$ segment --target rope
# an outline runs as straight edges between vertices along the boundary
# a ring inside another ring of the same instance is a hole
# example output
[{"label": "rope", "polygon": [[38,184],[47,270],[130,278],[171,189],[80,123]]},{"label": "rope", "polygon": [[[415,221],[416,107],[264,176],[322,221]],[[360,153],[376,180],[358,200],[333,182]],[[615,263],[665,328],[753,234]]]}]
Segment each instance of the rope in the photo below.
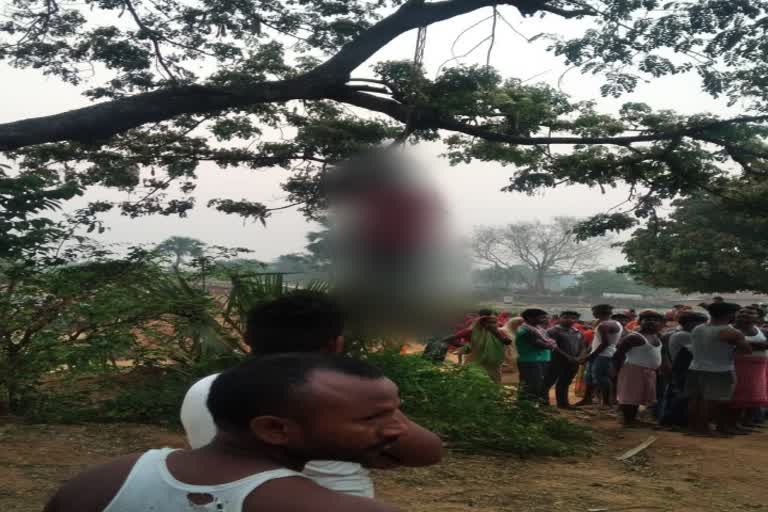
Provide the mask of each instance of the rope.
[{"label": "rope", "polygon": [[414,57],[414,68],[417,69],[422,65],[423,61],[426,43],[427,26],[421,26],[418,30],[416,46]]},{"label": "rope", "polygon": [[[411,81],[412,85],[411,96],[411,101],[416,102],[418,95],[417,84],[419,80],[419,73],[422,66],[425,50],[426,43],[427,25],[418,28],[416,45],[413,62]],[[413,107],[411,107],[408,120],[403,134],[396,139],[395,143],[405,143],[407,139],[413,131]],[[403,150],[406,146],[403,144]]]}]

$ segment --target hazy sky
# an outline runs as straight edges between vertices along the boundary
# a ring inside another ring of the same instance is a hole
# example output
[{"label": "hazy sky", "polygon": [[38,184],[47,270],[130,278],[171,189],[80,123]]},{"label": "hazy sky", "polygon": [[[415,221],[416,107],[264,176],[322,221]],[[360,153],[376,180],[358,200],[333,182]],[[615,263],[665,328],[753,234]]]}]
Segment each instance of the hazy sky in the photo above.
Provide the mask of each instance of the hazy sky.
[{"label": "hazy sky", "polygon": [[[304,235],[314,226],[293,210],[277,211],[264,229],[259,223],[245,223],[239,218],[218,213],[205,207],[209,198],[218,197],[262,201],[274,206],[285,204],[285,195],[278,186],[288,173],[280,169],[257,171],[242,169],[221,170],[210,164],[203,164],[199,170],[198,207],[186,219],[153,217],[132,220],[115,214],[106,218],[110,230],[100,238],[106,242],[153,243],[173,235],[195,237],[212,244],[247,247],[254,250],[253,257],[266,260],[284,253],[302,250],[305,244]],[[453,223],[459,232],[469,234],[476,225],[501,224],[520,219],[548,219],[554,216],[588,216],[605,210],[625,199],[625,190],[609,190],[606,194],[583,187],[562,188],[533,197],[501,192],[513,170],[496,164],[476,163],[452,167],[438,155],[443,151],[439,145],[423,145],[406,150],[422,163],[449,207]],[[565,21],[551,16],[544,19],[522,19],[513,7],[499,7],[500,11],[522,36],[500,21],[492,62],[503,75],[556,85],[567,67],[546,51],[546,37],[529,44],[525,39],[544,32],[566,36],[578,34],[584,29],[583,21]],[[636,92],[619,100],[600,98],[600,79],[574,71],[568,72],[560,82],[562,90],[577,99],[596,99],[601,110],[612,112],[624,101],[645,102],[658,109],[667,108],[686,113],[705,112],[727,113],[724,101],[717,101],[700,92],[698,77],[691,75],[666,78],[641,85]],[[0,123],[55,113],[89,104],[76,88],[32,71],[19,71],[0,65],[1,83]],[[440,64],[451,58],[451,45],[462,30],[490,14],[490,9],[429,26],[425,58],[426,69],[433,77]],[[415,32],[401,36],[370,61],[410,58],[414,52]],[[490,33],[489,21],[465,34],[456,46],[455,54],[461,55]],[[487,47],[483,46],[460,63],[484,63]],[[606,255],[605,264],[612,265],[622,261],[619,255]],[[353,76],[360,77],[372,76],[368,69],[360,69]],[[127,198],[126,194],[108,191],[109,198]],[[87,198],[93,199],[105,191],[96,191]]]}]

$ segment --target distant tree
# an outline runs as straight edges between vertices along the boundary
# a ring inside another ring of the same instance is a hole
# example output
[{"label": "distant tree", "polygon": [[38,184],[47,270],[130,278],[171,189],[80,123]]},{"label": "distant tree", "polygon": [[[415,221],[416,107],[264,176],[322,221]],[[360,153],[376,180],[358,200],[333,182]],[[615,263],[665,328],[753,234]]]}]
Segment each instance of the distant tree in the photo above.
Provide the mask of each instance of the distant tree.
[{"label": "distant tree", "polygon": [[295,273],[310,272],[314,270],[313,263],[310,257],[305,254],[295,253],[289,253],[278,257],[271,261],[268,267],[269,271],[281,273]]},{"label": "distant tree", "polygon": [[539,293],[546,292],[545,282],[547,277],[573,274],[593,268],[599,264],[599,256],[610,246],[610,241],[604,237],[581,242],[577,240],[573,230],[578,223],[578,219],[567,217],[557,217],[551,223],[545,224],[539,221],[514,223],[503,227],[483,227],[476,230],[473,239],[473,251],[476,259],[510,271],[519,265],[524,265],[530,272],[530,277],[523,276],[530,290]]},{"label": "distant tree", "polygon": [[512,285],[519,284],[527,285],[527,281],[530,277],[530,271],[525,265],[519,265],[509,268],[505,268],[495,265],[490,267],[479,269],[475,269],[472,273],[472,283],[479,284],[501,289],[510,289]]},{"label": "distant tree", "polygon": [[171,255],[174,259],[172,265],[173,269],[178,271],[180,267],[185,261],[186,257],[197,258],[202,256],[206,244],[199,240],[188,237],[173,236],[165,240],[158,245],[155,250],[161,254]]},{"label": "distant tree", "polygon": [[216,261],[214,271],[217,275],[230,273],[247,274],[260,273],[265,272],[268,268],[268,264],[255,259],[241,258],[236,258],[227,260]]},{"label": "distant tree", "polygon": [[768,245],[768,216],[765,212],[765,193],[736,186],[724,191],[724,195],[739,193],[745,198],[754,198],[755,204],[747,214],[740,208],[733,209],[730,202],[718,196],[707,194],[672,202],[673,211],[668,218],[655,219],[646,227],[636,230],[622,248],[629,264],[622,268],[638,280],[653,286],[674,288],[684,292],[710,292],[715,293],[743,291],[768,292]]},{"label": "distant tree", "polygon": [[619,293],[648,295],[654,292],[655,289],[638,283],[626,274],[619,273],[613,270],[602,269],[602,270],[589,271],[585,272],[578,276],[576,284],[562,291],[566,295],[577,296],[577,295],[593,297],[598,297],[605,293]]},{"label": "distant tree", "polygon": [[306,237],[308,242],[306,246],[308,253],[308,257],[313,267],[318,270],[326,269],[331,263],[332,244],[331,237],[331,229],[330,224],[327,219],[322,219],[318,222],[321,224],[322,229],[309,232]]}]

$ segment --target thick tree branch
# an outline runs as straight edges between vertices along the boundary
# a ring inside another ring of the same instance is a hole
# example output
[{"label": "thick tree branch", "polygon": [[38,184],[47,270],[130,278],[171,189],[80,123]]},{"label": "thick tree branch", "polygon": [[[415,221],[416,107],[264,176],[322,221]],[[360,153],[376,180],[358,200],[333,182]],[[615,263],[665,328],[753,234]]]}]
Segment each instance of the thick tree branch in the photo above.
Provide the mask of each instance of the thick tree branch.
[{"label": "thick tree branch", "polygon": [[[567,11],[550,6],[543,0],[446,0],[435,2],[420,0],[410,0],[394,13],[380,21],[344,47],[334,56],[310,72],[294,79],[220,88],[199,85],[176,87],[140,94],[54,115],[0,124],[0,152],[32,145],[66,140],[84,142],[105,140],[114,135],[147,123],[164,121],[182,114],[200,114],[262,103],[288,101],[295,99],[314,99],[331,98],[336,95],[330,89],[343,86],[353,71],[399,35],[416,28],[445,20],[483,8],[495,5],[513,5],[522,13],[549,12],[568,17],[590,14],[587,10]],[[136,14],[136,22],[143,24]]]},{"label": "thick tree branch", "polygon": [[679,139],[684,136],[694,137],[708,130],[733,124],[761,123],[768,121],[768,115],[752,116],[743,116],[726,119],[719,119],[687,126],[682,126],[668,131],[649,133],[642,133],[638,135],[597,137],[563,136],[532,137],[511,135],[492,131],[482,127],[467,124],[442,115],[437,110],[426,108],[415,108],[390,99],[363,93],[348,88],[340,90],[333,99],[369,110],[382,113],[404,123],[411,122],[415,129],[440,129],[462,133],[490,141],[520,145],[600,144],[626,146],[637,143]]},{"label": "thick tree branch", "polygon": [[351,73],[398,36],[408,31],[449,19],[483,8],[499,5],[509,5],[517,7],[523,14],[531,14],[538,11],[547,11],[570,17],[579,15],[549,6],[543,0],[446,0],[435,2],[426,2],[422,0],[409,0],[394,13],[380,21],[353,41],[342,48],[337,54],[311,72],[311,73],[346,81]]},{"label": "thick tree branch", "polygon": [[288,101],[294,99],[320,99],[329,95],[328,86],[304,79],[267,82],[241,87],[220,88],[194,85],[165,89],[110,101],[54,115],[28,119],[0,125],[0,152],[37,144],[67,140],[82,142],[93,142],[106,140],[112,136],[147,123],[164,121],[182,114],[197,114],[214,112],[261,103]]}]

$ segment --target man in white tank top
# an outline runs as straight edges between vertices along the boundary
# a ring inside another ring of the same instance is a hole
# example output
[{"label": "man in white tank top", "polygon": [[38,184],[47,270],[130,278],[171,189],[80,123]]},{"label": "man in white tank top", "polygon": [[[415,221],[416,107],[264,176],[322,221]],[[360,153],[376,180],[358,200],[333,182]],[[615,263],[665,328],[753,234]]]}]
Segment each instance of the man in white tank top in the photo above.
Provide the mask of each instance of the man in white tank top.
[{"label": "man in white tank top", "polygon": [[51,498],[44,512],[324,512],[396,512],[396,508],[367,498],[335,492],[319,485],[299,472],[310,459],[358,462],[387,456],[390,447],[411,435],[410,424],[401,413],[397,387],[376,368],[363,361],[332,354],[282,354],[250,359],[220,375],[212,384],[208,403],[218,430],[213,442],[201,448],[188,450],[161,449],[122,457],[88,470],[69,481]]},{"label": "man in white tank top", "polygon": [[[344,317],[339,305],[325,294],[307,291],[296,291],[255,308],[249,313],[244,339],[255,356],[279,353],[298,352],[313,352],[336,353],[343,351],[343,337]],[[440,461],[442,452],[442,443],[436,435],[411,422],[411,435],[390,449],[387,457],[367,460],[365,464],[327,460],[308,462],[303,472],[319,484],[336,491],[361,496],[374,497],[374,485],[365,467],[390,468],[402,465],[417,466],[434,464]],[[191,448],[199,448],[211,442],[215,436],[217,430],[206,404],[210,388],[219,375],[215,374],[199,380],[187,392],[182,404],[180,416]]]},{"label": "man in white tank top", "polygon": [[613,401],[613,380],[611,376],[612,358],[616,351],[616,347],[623,331],[622,325],[617,321],[611,319],[613,306],[605,304],[594,305],[591,312],[595,318],[594,335],[590,354],[587,359],[586,388],[584,398],[575,406],[591,405],[595,391],[599,392],[604,406],[610,406]]},{"label": "man in white tank top", "polygon": [[659,334],[664,324],[664,316],[654,311],[642,311],[639,316],[639,331],[630,333],[621,340],[613,357],[614,363],[618,369],[617,398],[621,409],[624,426],[631,426],[637,423],[637,416],[640,405],[649,406],[656,402],[656,394],[657,372],[662,363],[662,344]]}]

